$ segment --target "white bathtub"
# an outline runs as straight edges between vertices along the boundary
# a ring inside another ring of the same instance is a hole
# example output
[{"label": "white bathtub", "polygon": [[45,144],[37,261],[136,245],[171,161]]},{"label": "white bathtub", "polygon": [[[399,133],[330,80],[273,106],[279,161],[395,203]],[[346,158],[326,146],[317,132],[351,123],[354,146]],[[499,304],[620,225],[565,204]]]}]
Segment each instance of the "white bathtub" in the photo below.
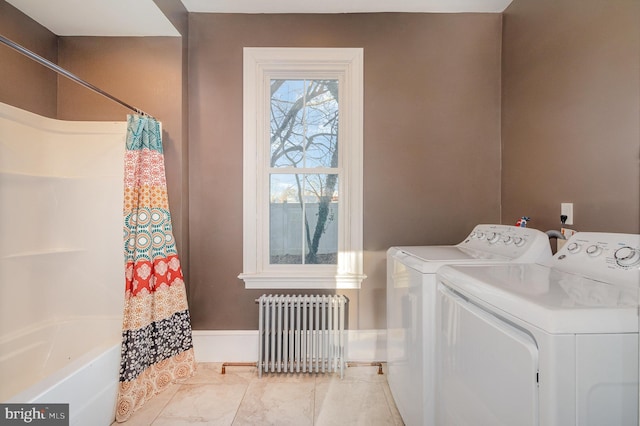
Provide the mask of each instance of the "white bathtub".
[{"label": "white bathtub", "polygon": [[85,317],[46,322],[0,339],[0,401],[16,403],[69,403],[70,425],[108,426],[114,421],[120,361],[121,318],[102,318]]}]

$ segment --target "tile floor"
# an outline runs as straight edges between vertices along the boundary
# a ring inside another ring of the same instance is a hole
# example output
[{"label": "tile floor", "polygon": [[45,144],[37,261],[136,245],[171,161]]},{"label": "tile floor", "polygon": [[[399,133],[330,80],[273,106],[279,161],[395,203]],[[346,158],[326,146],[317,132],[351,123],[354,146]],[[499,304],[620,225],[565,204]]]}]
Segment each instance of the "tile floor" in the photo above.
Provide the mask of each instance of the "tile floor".
[{"label": "tile floor", "polygon": [[258,378],[255,367],[226,367],[226,374],[221,374],[221,363],[199,363],[196,374],[185,383],[173,385],[144,406],[127,421],[123,426],[151,426],[212,425],[292,425],[296,426],[313,425],[338,425],[342,426],[361,425],[404,425],[391,396],[385,375],[377,375],[378,367],[348,367],[342,380],[339,375],[317,374],[290,374],[268,375]]}]

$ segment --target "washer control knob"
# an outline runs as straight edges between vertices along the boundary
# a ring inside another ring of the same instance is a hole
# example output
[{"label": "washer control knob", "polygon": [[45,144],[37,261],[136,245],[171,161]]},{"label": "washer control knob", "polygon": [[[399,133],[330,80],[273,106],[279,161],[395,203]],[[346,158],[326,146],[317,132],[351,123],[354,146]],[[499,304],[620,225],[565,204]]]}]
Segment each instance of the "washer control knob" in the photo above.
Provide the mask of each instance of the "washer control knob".
[{"label": "washer control knob", "polygon": [[485,234],[482,232],[479,231],[475,233],[475,238],[479,239],[480,240],[484,239],[485,238]]},{"label": "washer control knob", "polygon": [[640,263],[640,252],[632,247],[626,246],[615,251],[614,257],[618,265],[628,267]]},{"label": "washer control knob", "polygon": [[503,243],[507,245],[512,243],[513,241],[512,237],[508,235],[505,235],[502,239]]},{"label": "washer control knob", "polygon": [[600,246],[596,245],[592,245],[587,248],[586,251],[587,254],[593,257],[597,257],[598,256],[602,253],[603,249]]},{"label": "washer control knob", "polygon": [[526,241],[526,240],[521,237],[514,237],[514,241],[515,245],[519,247],[524,245]]},{"label": "washer control knob", "polygon": [[580,245],[574,242],[567,246],[567,250],[571,253],[577,253],[580,251],[581,247]]},{"label": "washer control knob", "polygon": [[487,239],[490,244],[493,244],[499,241],[500,237],[500,234],[496,232],[492,232],[487,235]]}]

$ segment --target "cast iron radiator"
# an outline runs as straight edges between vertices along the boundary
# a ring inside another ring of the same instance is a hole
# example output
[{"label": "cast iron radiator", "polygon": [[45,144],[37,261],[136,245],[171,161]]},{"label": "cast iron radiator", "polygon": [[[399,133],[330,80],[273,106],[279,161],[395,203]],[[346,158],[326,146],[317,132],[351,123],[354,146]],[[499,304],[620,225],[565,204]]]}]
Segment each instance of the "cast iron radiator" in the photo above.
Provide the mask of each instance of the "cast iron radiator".
[{"label": "cast iron radiator", "polygon": [[302,295],[298,296],[280,295],[263,295],[257,300],[259,307],[259,349],[258,366],[259,378],[264,373],[322,373],[339,371],[342,379],[344,373],[345,361],[345,314],[347,298],[341,295]]}]

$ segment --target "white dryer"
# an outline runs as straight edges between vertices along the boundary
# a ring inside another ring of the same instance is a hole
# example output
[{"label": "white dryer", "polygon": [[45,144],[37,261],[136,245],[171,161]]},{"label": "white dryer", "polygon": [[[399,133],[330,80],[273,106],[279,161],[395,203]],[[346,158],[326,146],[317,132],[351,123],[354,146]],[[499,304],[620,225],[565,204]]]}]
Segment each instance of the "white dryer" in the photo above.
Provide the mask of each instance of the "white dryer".
[{"label": "white dryer", "polygon": [[559,425],[638,425],[638,288],[640,281],[640,235],[589,233],[576,233],[546,265],[536,264],[443,267],[438,274],[437,314],[438,318],[437,352],[437,425],[488,425],[494,426]]},{"label": "white dryer", "polygon": [[457,245],[435,246],[391,247],[387,253],[387,348],[388,382],[394,399],[405,424],[409,426],[434,425],[435,359],[435,322],[436,270],[446,264],[487,264],[519,262],[535,262],[552,259],[548,235],[535,229],[501,225],[486,224],[476,226],[466,239]]}]

